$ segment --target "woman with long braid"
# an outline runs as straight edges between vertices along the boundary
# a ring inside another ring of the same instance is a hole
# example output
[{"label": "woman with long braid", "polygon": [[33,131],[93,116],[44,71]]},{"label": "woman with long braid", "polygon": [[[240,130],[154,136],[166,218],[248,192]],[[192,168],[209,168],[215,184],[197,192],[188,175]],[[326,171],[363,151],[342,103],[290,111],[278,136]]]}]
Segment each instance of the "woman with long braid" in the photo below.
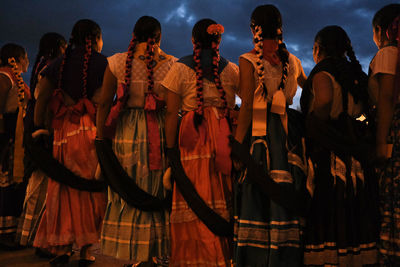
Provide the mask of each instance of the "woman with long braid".
[{"label": "woman with long braid", "polygon": [[[310,209],[306,219],[304,265],[309,266],[374,266],[377,262],[377,253],[376,244],[378,231],[377,182],[371,161],[369,145],[373,141],[367,139],[372,133],[365,122],[370,126],[373,122],[369,116],[367,82],[367,77],[356,58],[349,38],[345,31],[339,26],[327,26],[318,32],[315,38],[313,53],[314,60],[317,64],[311,72],[302,93],[301,101],[302,111],[306,115],[307,151],[315,176],[308,177],[307,188],[311,196]],[[355,119],[363,114],[366,119],[362,123]]]},{"label": "woman with long braid", "polygon": [[[306,175],[301,134],[294,123],[301,123],[301,116],[287,107],[292,104],[298,85],[302,86],[306,78],[299,59],[287,51],[282,40],[282,21],[280,11],[274,5],[263,5],[256,7],[251,16],[251,29],[254,39],[255,49],[240,56],[239,60],[240,76],[240,90],[242,101],[235,138],[240,143],[247,144],[253,158],[262,168],[279,188],[297,191],[303,190]],[[234,261],[237,266],[302,266],[301,232],[300,218],[287,210],[264,193],[248,174],[250,170],[245,170],[239,178],[235,192],[236,196],[235,219],[235,248]],[[240,166],[235,159],[235,166]]]},{"label": "woman with long braid", "polygon": [[[42,171],[36,169],[34,164],[32,164],[32,160],[25,154],[25,176],[29,178],[24,202],[23,211],[17,233],[17,239],[20,244],[24,246],[32,244],[36,232],[38,219],[40,215],[44,210],[45,201],[47,189],[47,178]],[[33,130],[33,120],[34,106],[36,101],[35,94],[35,89],[38,82],[41,78],[41,74],[55,59],[64,54],[67,44],[67,43],[63,36],[54,32],[51,32],[44,34],[40,40],[38,53],[32,69],[30,84],[32,98],[28,101],[26,115],[24,119],[24,135],[30,135]],[[41,255],[39,250],[37,250],[38,255]],[[50,147],[52,145],[46,144]]]},{"label": "woman with long braid", "polygon": [[[108,65],[106,69],[97,116],[97,138],[101,139],[107,136],[105,129],[107,117],[116,91],[119,99],[127,99],[122,103],[117,103],[122,106],[119,114],[109,114],[109,121],[113,118],[117,118],[116,132],[113,141],[113,149],[122,166],[134,182],[142,189],[156,197],[163,198],[165,193],[163,185],[163,175],[166,168],[166,162],[164,154],[164,124],[165,104],[164,100],[165,91],[160,83],[176,59],[172,56],[166,54],[160,49],[161,35],[161,26],[158,20],[149,16],[143,16],[136,22],[133,32],[133,37],[129,45],[128,51],[124,53],[118,53],[108,58]],[[133,261],[135,265],[141,262],[150,262],[162,258],[167,258],[169,254],[169,214],[166,210],[146,211],[130,205],[116,192],[109,188],[108,195],[108,203],[101,236],[103,254],[118,258]]]},{"label": "woman with long braid", "polygon": [[379,164],[382,169],[379,190],[381,219],[380,236],[378,246],[381,257],[380,265],[389,267],[400,266],[400,176],[400,135],[400,100],[399,96],[400,92],[400,4],[391,4],[382,8],[375,14],[372,22],[373,30],[373,39],[376,45],[379,50],[373,59],[370,64],[369,85],[370,100],[377,109],[376,116],[376,154]]},{"label": "woman with long braid", "polygon": [[[236,92],[238,88],[238,67],[220,56],[219,51],[221,35],[224,31],[223,26],[210,19],[202,19],[195,24],[192,31],[193,54],[182,58],[174,64],[162,83],[167,89],[167,111],[165,127],[168,156],[169,160],[174,160],[170,155],[171,149],[175,146],[177,129],[179,129],[178,145],[180,154],[179,161],[183,167],[183,171],[188,178],[187,182],[196,194],[202,203],[215,213],[213,216],[221,217],[226,221],[231,221],[232,213],[232,184],[230,152],[228,135],[230,135],[229,118],[230,112],[234,106]],[[226,236],[220,236],[211,231],[208,224],[201,218],[185,196],[186,187],[179,187],[174,182],[172,208],[170,219],[171,225],[171,266],[229,266],[232,255],[231,239]],[[178,112],[180,108],[184,115],[178,128]]]},{"label": "woman with long braid", "polygon": [[[47,106],[51,111],[53,116],[51,125],[54,130],[53,155],[57,160],[74,174],[80,176],[84,180],[92,180],[97,179],[96,170],[99,169],[94,143],[96,133],[95,120],[95,105],[98,101],[98,93],[102,83],[104,73],[107,63],[106,57],[100,53],[103,45],[101,30],[98,24],[90,20],[84,19],[77,22],[73,27],[70,41],[64,56],[58,59],[43,72],[43,77],[38,85],[39,92],[35,108],[34,123],[37,129],[44,129],[44,116]],[[94,257],[90,255],[89,249],[91,245],[99,241],[101,227],[106,205],[106,195],[102,192],[90,192],[73,188],[63,183],[57,182],[55,177],[50,176],[47,192],[46,209],[41,220],[34,242],[34,246],[45,249],[58,256],[49,262],[55,265],[68,262],[74,243],[80,250],[81,263],[89,263],[94,261]]]},{"label": "woman with long braid", "polygon": [[0,51],[0,200],[0,235],[5,234],[9,234],[14,235],[17,228],[17,221],[22,209],[25,188],[21,186],[24,173],[22,158],[24,153],[22,149],[23,121],[27,100],[29,99],[30,93],[29,89],[22,79],[21,74],[27,71],[29,63],[25,49],[19,45],[10,43],[4,45]]}]

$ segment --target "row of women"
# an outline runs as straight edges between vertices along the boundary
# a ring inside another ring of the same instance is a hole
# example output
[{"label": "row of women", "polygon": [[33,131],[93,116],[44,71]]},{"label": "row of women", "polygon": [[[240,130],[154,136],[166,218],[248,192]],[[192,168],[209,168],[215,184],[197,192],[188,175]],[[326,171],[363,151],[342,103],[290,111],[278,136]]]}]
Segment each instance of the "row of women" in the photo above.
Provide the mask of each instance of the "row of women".
[{"label": "row of women", "polygon": [[[250,29],[253,35],[254,49],[240,56],[239,67],[221,56],[219,50],[223,26],[210,19],[202,19],[195,24],[192,31],[193,53],[178,59],[160,50],[161,26],[157,20],[148,16],[141,17],[135,25],[128,51],[106,58],[101,52],[103,43],[100,26],[90,20],[80,20],[74,26],[68,46],[63,38],[56,34],[47,34],[42,39],[29,90],[19,75],[27,70],[28,62],[25,49],[9,43],[1,48],[0,91],[1,174],[0,229],[2,233],[15,231],[19,214],[23,208],[17,235],[22,245],[30,244],[55,256],[50,264],[59,265],[67,263],[74,247],[80,249],[81,264],[89,264],[95,260],[90,251],[91,245],[100,241],[103,254],[130,261],[131,265],[210,266],[400,266],[400,107],[399,103],[400,81],[400,4],[391,4],[378,11],[373,18],[373,39],[379,50],[371,62],[369,77],[362,71],[346,32],[340,26],[327,26],[316,34],[312,55],[316,64],[307,79],[298,58],[288,52],[283,42],[281,13],[274,5],[260,5],[252,12]],[[302,87],[301,113],[290,108],[298,86]],[[29,179],[24,203],[17,199],[21,194],[17,181]],[[241,97],[242,102],[238,117],[235,108],[235,93]],[[104,180],[108,185],[108,199],[104,189]]]}]

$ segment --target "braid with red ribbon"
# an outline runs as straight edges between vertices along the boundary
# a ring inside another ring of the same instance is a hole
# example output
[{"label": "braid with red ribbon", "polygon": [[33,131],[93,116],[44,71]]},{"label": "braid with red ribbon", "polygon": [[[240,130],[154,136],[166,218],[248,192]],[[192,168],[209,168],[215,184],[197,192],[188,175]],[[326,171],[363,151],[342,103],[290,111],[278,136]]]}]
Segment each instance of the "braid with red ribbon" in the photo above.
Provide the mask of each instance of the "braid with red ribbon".
[{"label": "braid with red ribbon", "polygon": [[83,63],[83,97],[86,98],[87,96],[87,84],[88,68],[89,62],[92,52],[92,43],[90,37],[87,37],[85,40],[85,51]]},{"label": "braid with red ribbon", "polygon": [[219,51],[219,43],[213,42],[212,43],[213,57],[212,61],[213,71],[214,81],[217,88],[220,94],[220,97],[223,102],[224,116],[227,116],[227,106],[226,93],[223,88],[221,81],[219,72],[218,72],[220,56]]},{"label": "braid with red ribbon", "polygon": [[124,81],[127,88],[131,87],[130,86],[131,81],[132,63],[134,55],[134,52],[137,44],[137,40],[135,36],[136,35],[132,35],[132,39],[131,40],[128,48],[126,61],[125,66],[125,76]]},{"label": "braid with red ribbon", "polygon": [[64,69],[65,62],[68,55],[72,48],[72,39],[70,39],[64,55],[63,56],[62,62],[61,62],[59,71],[59,75],[57,89],[61,89],[63,73]]},{"label": "braid with red ribbon", "polygon": [[148,77],[147,75],[148,81],[148,93],[149,93],[153,92],[154,84],[153,76],[154,72],[154,67],[153,63],[154,53],[155,39],[153,38],[149,38],[147,41],[147,47],[146,51],[145,60],[147,69]]},{"label": "braid with red ribbon", "polygon": [[197,109],[195,110],[194,123],[196,127],[201,124],[203,116],[203,106],[204,102],[203,93],[203,71],[201,67],[200,55],[201,53],[201,44],[197,42],[197,43],[194,44],[193,59],[195,63],[196,83],[196,91]]}]

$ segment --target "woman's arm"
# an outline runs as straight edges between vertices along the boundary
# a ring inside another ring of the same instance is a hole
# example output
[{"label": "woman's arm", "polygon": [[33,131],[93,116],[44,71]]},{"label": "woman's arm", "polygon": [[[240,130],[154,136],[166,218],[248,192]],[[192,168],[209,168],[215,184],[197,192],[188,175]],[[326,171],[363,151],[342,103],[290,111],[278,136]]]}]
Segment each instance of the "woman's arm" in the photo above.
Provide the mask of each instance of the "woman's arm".
[{"label": "woman's arm", "polygon": [[37,100],[35,105],[34,116],[34,125],[37,127],[43,127],[44,125],[45,120],[46,116],[45,117],[47,105],[49,101],[55,87],[52,83],[48,78],[44,77],[40,81],[37,86],[38,94]]},{"label": "woman's arm", "polygon": [[166,89],[167,92],[166,97],[167,110],[166,114],[165,123],[165,131],[167,148],[171,148],[174,147],[176,138],[178,122],[178,112],[181,105],[181,99],[179,95],[171,91]]},{"label": "woman's arm", "polygon": [[252,64],[246,59],[240,58],[239,61],[240,79],[239,83],[241,100],[242,100],[239,115],[238,121],[238,125],[236,131],[235,138],[238,142],[242,143],[244,138],[251,123],[252,118],[253,106],[253,100],[255,87],[254,72],[254,68]]},{"label": "woman's arm", "polygon": [[387,147],[387,137],[389,134],[389,130],[392,122],[394,110],[394,100],[393,102],[394,93],[395,75],[387,74],[378,74],[379,91],[377,109],[377,127],[376,140],[377,158],[387,158],[388,154]]},{"label": "woman's arm", "polygon": [[300,86],[302,89],[304,85],[306,80],[307,80],[307,76],[306,76],[302,67],[300,69],[300,74],[297,79],[297,83],[299,87]]},{"label": "woman's arm", "polygon": [[3,74],[0,74],[0,133],[4,133],[5,132],[5,128],[3,114],[4,114],[7,97],[9,91],[12,87],[12,84],[9,78]]},{"label": "woman's arm", "polygon": [[102,138],[104,137],[104,128],[106,120],[110,111],[113,100],[117,87],[117,78],[113,75],[108,66],[107,66],[104,74],[103,83],[101,89],[96,118],[97,133],[97,137]]},{"label": "woman's arm", "polygon": [[328,120],[330,116],[331,109],[333,97],[333,86],[331,78],[326,74],[322,72],[318,72],[320,73],[315,74],[313,78],[312,84],[314,92],[314,105],[313,112],[315,116],[323,120]]}]

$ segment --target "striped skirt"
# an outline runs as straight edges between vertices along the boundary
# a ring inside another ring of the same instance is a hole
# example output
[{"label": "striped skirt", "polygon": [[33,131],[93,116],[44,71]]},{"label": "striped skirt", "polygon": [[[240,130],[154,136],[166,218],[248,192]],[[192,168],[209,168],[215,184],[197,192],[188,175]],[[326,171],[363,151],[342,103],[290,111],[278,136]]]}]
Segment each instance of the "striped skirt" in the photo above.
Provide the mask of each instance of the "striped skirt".
[{"label": "striped skirt", "polygon": [[[56,254],[60,247],[62,246],[75,244],[79,248],[83,246],[99,242],[100,236],[100,232],[106,205],[106,195],[102,192],[90,192],[78,190],[57,182],[49,178],[47,191],[46,208],[43,214],[34,242],[34,246],[46,249],[50,252]],[[62,128],[54,130],[53,152],[53,156],[67,168],[76,174],[84,178],[91,179],[95,179],[95,174],[98,167],[98,162],[94,144],[96,133],[96,127],[88,114],[82,116],[77,124],[70,122],[68,113],[63,122]]]},{"label": "striped skirt", "polygon": [[[169,255],[169,216],[168,212],[152,212],[142,211],[134,207],[129,205],[116,193],[109,189],[108,192],[108,202],[101,235],[101,245],[102,253],[106,255],[126,260],[141,261],[148,261],[155,257],[164,257]],[[164,197],[165,193],[162,182],[162,178],[165,167],[165,160],[163,151],[164,145],[164,121],[162,112],[157,116],[161,140],[160,144],[162,155],[163,166],[161,170],[149,170],[148,159],[146,116],[144,109],[126,109],[121,112],[118,119],[115,138],[113,144],[113,149],[121,164],[127,173],[135,182],[140,188],[151,194],[160,198]]]},{"label": "striped skirt", "polygon": [[17,234],[17,242],[24,246],[32,245],[40,220],[45,208],[45,204],[47,192],[47,187],[48,179],[42,171],[36,169],[32,174],[29,180],[28,186],[27,186],[23,209],[18,227]]},{"label": "striped skirt", "polygon": [[[206,123],[204,136],[201,135],[201,130],[185,133],[185,129],[190,129],[193,124],[193,118],[186,115],[182,119],[180,130],[180,153],[182,165],[185,172],[197,191],[206,204],[226,220],[229,221],[232,216],[232,179],[230,175],[225,175],[215,169],[215,156],[216,148],[220,134],[220,121],[216,116],[215,109],[205,107],[204,112],[203,124]],[[171,259],[170,266],[177,266],[229,266],[231,261],[232,253],[231,239],[226,237],[219,237],[212,233],[190,208],[178,189],[175,184],[173,194],[173,199],[171,215]],[[193,144],[193,148],[184,147],[183,142],[190,146]],[[197,138],[191,133],[199,133]]]},{"label": "striped skirt", "polygon": [[[299,218],[288,213],[283,207],[271,200],[263,193],[259,189],[257,185],[252,183],[243,173],[236,186],[235,195],[235,231],[234,235],[235,243],[234,260],[237,266],[290,267],[302,266],[302,248],[301,239],[302,229]],[[291,124],[295,121],[289,116],[288,137],[283,127],[279,115],[268,112],[268,123],[267,136],[251,138],[251,153],[256,162],[262,165],[276,183],[280,183],[282,187],[289,187],[298,190],[305,190],[306,172],[306,165],[304,157],[301,133]],[[297,121],[301,124],[301,117]]]},{"label": "striped skirt", "polygon": [[359,162],[348,155],[340,157],[328,150],[318,149],[319,151],[311,156],[315,171],[315,179],[307,184],[313,184],[314,189],[307,221],[307,226],[305,230],[304,266],[344,266],[358,267],[365,266],[376,266],[378,253],[376,243],[378,236],[378,230],[377,189],[376,182],[371,181],[371,176],[364,170]]}]

